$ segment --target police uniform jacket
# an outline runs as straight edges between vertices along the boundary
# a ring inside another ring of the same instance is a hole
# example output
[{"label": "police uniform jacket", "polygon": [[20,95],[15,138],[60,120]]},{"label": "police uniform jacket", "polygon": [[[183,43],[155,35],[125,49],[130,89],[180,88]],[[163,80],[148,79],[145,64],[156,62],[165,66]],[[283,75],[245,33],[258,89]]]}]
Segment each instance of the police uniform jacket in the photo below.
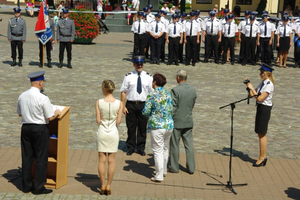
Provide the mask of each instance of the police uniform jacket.
[{"label": "police uniform jacket", "polygon": [[46,95],[42,94],[39,89],[35,87],[31,87],[30,89],[24,92],[20,95],[18,99],[17,114],[22,116],[22,123],[27,124],[48,124],[49,122],[48,118],[54,116],[54,110],[51,105],[51,103],[49,99]]},{"label": "police uniform jacket", "polygon": [[[148,32],[148,22],[146,22],[146,21],[142,19],[141,21],[137,20],[132,24],[132,26],[131,31],[132,31],[136,34],[143,34],[147,32]],[[138,32],[138,28],[140,25],[140,32]]]},{"label": "police uniform jacket", "polygon": [[14,17],[9,19],[8,26],[7,36],[9,40],[18,41],[25,41],[26,39],[26,24],[25,20],[19,17],[18,19]]},{"label": "police uniform jacket", "polygon": [[128,101],[146,101],[146,100],[148,93],[152,92],[153,91],[152,84],[153,79],[152,75],[144,71],[141,72],[140,77],[141,77],[142,91],[140,95],[137,91],[137,85],[138,73],[135,71],[133,71],[125,75],[120,91],[126,93],[126,97]]},{"label": "police uniform jacket", "polygon": [[[268,21],[265,23],[265,22],[261,22],[259,25],[258,32],[259,33],[261,38],[270,38],[272,36],[272,32],[276,31],[276,29],[275,25],[271,23]],[[265,31],[265,24],[266,24],[267,29],[266,30],[266,34]]]},{"label": "police uniform jacket", "polygon": [[176,28],[176,32],[174,35],[174,22],[173,22],[168,25],[166,33],[168,33],[168,36],[172,38],[180,37],[181,35],[182,32],[183,34],[182,26],[181,24],[177,22],[175,24]]},{"label": "police uniform jacket", "polygon": [[75,25],[73,20],[69,18],[67,18],[65,19],[63,18],[58,21],[57,32],[57,36],[56,34],[57,40],[60,40],[62,42],[70,42],[70,40],[74,40],[75,36]]},{"label": "police uniform jacket", "polygon": [[[213,21],[210,17],[206,22],[203,27],[203,30],[206,31],[207,34],[210,35],[217,35],[219,31],[222,31],[222,26],[219,19],[215,18],[214,19]],[[211,27],[213,24],[213,34],[211,31]]]},{"label": "police uniform jacket", "polygon": [[[237,25],[234,20],[230,23],[230,22],[225,23],[223,27],[222,28],[222,32],[224,35],[224,37],[235,37],[235,35],[238,31],[238,29]],[[230,26],[230,31],[229,28],[229,24]]]},{"label": "police uniform jacket", "polygon": [[[149,30],[153,35],[157,36],[161,34],[161,33],[166,31],[165,29],[165,25],[160,21],[154,21],[150,24],[150,28]],[[157,33],[156,30],[156,24],[158,26]]]},{"label": "police uniform jacket", "polygon": [[244,31],[245,25],[249,24],[250,23],[250,19],[243,19],[245,20],[241,21],[238,27],[239,30],[241,30],[241,33],[244,34],[245,34]]},{"label": "police uniform jacket", "polygon": [[280,37],[290,37],[290,33],[293,33],[292,28],[291,26],[286,25],[286,31],[284,36],[284,26],[283,24],[278,26],[276,31],[275,34],[279,34]]},{"label": "police uniform jacket", "polygon": [[[197,36],[198,33],[202,31],[201,30],[199,23],[196,22],[196,20],[191,21],[190,19],[189,21],[187,21],[185,25],[185,29],[184,31],[186,34],[186,36]],[[192,35],[191,32],[191,22],[192,24]]]},{"label": "police uniform jacket", "polygon": [[[244,29],[245,37],[250,37],[251,23],[250,23],[246,25],[245,25]],[[258,32],[258,25],[257,25],[253,23],[252,26],[252,37],[256,37]]]}]

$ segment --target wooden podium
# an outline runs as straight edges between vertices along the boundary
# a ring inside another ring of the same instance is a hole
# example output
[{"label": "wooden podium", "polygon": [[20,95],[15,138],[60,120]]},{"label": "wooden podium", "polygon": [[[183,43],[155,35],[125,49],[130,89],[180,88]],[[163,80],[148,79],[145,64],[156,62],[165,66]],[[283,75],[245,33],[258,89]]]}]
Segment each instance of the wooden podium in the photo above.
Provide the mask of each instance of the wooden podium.
[{"label": "wooden podium", "polygon": [[70,107],[66,107],[61,111],[61,115],[54,120],[49,122],[49,130],[50,136],[54,134],[57,136],[57,139],[51,139],[50,137],[49,146],[48,164],[47,173],[47,182],[45,187],[49,188],[53,188],[57,189],[67,184],[67,180],[68,158],[68,150],[69,128],[69,113]]}]

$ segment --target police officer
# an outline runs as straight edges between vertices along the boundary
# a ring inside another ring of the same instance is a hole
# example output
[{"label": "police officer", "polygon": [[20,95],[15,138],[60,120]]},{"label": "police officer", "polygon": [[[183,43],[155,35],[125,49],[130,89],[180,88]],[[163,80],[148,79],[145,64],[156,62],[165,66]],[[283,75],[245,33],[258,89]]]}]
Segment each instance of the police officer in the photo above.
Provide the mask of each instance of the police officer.
[{"label": "police officer", "polygon": [[242,65],[246,65],[246,63],[247,61],[253,65],[255,66],[256,65],[255,54],[255,49],[257,45],[257,40],[258,26],[254,23],[255,21],[255,17],[256,16],[252,15],[250,17],[250,23],[246,25],[245,26],[244,30],[245,34],[246,55],[242,63]]},{"label": "police officer", "polygon": [[142,113],[145,104],[146,98],[149,93],[153,91],[152,84],[153,79],[151,74],[144,71],[143,72],[144,56],[135,56],[133,59],[133,65],[135,70],[125,75],[120,91],[121,91],[121,100],[124,105],[123,113],[126,117],[126,123],[128,131],[128,136],[126,144],[128,150],[126,155],[132,155],[136,147],[138,153],[143,156],[146,156],[145,152],[146,134],[146,129],[147,119]]},{"label": "police officer", "polygon": [[[161,51],[160,58],[163,63],[165,60],[165,47],[166,39],[165,32],[162,36],[161,49]],[[166,19],[167,11],[163,10],[161,10],[161,22],[165,25],[165,29],[166,31],[168,24],[169,26],[169,21],[170,20]]]},{"label": "police officer", "polygon": [[138,19],[134,22],[133,22],[131,30],[134,34],[134,44],[133,57],[139,55],[144,55],[144,44],[145,34],[148,30],[148,28],[146,22],[142,19],[143,17],[143,13],[142,11],[138,11]]},{"label": "police officer", "polygon": [[219,42],[221,42],[221,35],[222,27],[220,21],[215,16],[216,13],[213,11],[210,12],[210,17],[203,26],[203,35],[205,36],[205,40],[204,38],[202,39],[205,43],[206,53],[204,61],[204,63],[207,63],[210,55],[211,49],[213,49],[215,56],[215,63],[219,64],[218,41]]},{"label": "police officer", "polygon": [[[220,21],[222,27],[223,29],[223,26],[227,23],[228,19],[228,14],[229,16],[230,10],[228,9],[224,9],[224,16]],[[221,43],[219,43],[219,47],[218,52],[219,50],[219,55],[223,56],[224,54],[224,45],[225,47],[224,38],[223,40],[224,36],[222,33]]]},{"label": "police officer", "polygon": [[149,4],[150,5],[147,5],[148,10],[147,15],[147,19],[148,23],[150,23],[154,21],[155,20],[155,16],[151,13],[153,6]]},{"label": "police officer", "polygon": [[[200,10],[196,10],[195,13],[195,20],[198,24],[199,22],[200,30],[201,28],[199,39],[200,42],[201,41],[201,37],[202,31],[203,21],[200,17],[200,12],[201,14]],[[197,55],[197,62],[200,61],[200,57],[198,56],[200,56],[201,42],[198,43],[200,44],[197,44],[196,57]]]},{"label": "police officer", "polygon": [[234,65],[234,59],[235,55],[234,53],[235,39],[235,35],[238,31],[237,25],[234,20],[234,18],[232,14],[230,14],[227,16],[228,20],[222,28],[222,32],[224,36],[223,38],[224,40],[224,52],[223,57],[222,64],[225,64],[227,60],[228,46],[230,49],[231,65]]},{"label": "police officer", "polygon": [[272,46],[272,42],[274,37],[275,29],[276,31],[275,25],[269,22],[268,19],[268,15],[262,15],[262,21],[259,25],[258,32],[258,38],[257,45],[260,46],[261,52],[261,59],[262,63],[265,63],[269,65],[271,64]]},{"label": "police officer", "polygon": [[[183,63],[183,50],[184,42],[182,42],[179,46],[179,56],[178,56],[180,64],[181,63]],[[179,21],[179,22],[182,26],[182,30],[185,31],[185,27],[187,15],[186,13],[182,13],[182,16],[180,20]]]},{"label": "police officer", "polygon": [[74,40],[75,36],[75,25],[73,20],[69,18],[68,17],[69,10],[65,9],[63,11],[63,18],[59,20],[57,28],[57,42],[60,43],[59,48],[59,59],[60,65],[59,63],[59,68],[63,68],[64,51],[66,47],[68,63],[67,66],[68,68],[72,68],[71,62],[72,56],[72,44]]},{"label": "police officer", "polygon": [[162,38],[165,32],[165,25],[160,21],[161,16],[158,12],[155,16],[155,21],[153,21],[150,25],[150,27],[149,32],[151,36],[150,42],[151,46],[151,55],[150,59],[151,59],[150,63],[153,64],[155,63],[159,65],[160,63],[160,56],[161,52]]},{"label": "police officer", "polygon": [[197,55],[197,44],[199,44],[200,40],[199,41],[200,33],[201,29],[199,23],[198,24],[195,20],[195,12],[190,12],[190,20],[186,22],[186,24],[184,32],[184,42],[186,46],[185,50],[186,54],[186,65],[190,65],[191,60],[192,62],[192,66],[195,66],[195,64],[198,60]]},{"label": "police officer", "polygon": [[26,40],[26,24],[25,20],[20,17],[20,14],[21,10],[19,7],[13,9],[14,11],[15,17],[9,19],[8,26],[7,34],[8,40],[11,44],[11,56],[13,60],[11,66],[16,66],[16,49],[18,46],[19,62],[19,66],[22,67],[23,51],[23,44]]},{"label": "police officer", "polygon": [[171,65],[174,61],[175,63],[175,65],[179,65],[178,60],[179,45],[183,43],[183,34],[182,25],[178,23],[179,18],[178,20],[176,13],[172,15],[173,22],[168,25],[166,32],[166,41],[168,45],[168,53],[169,51],[168,63],[166,64]]},{"label": "police officer", "polygon": [[[153,7],[153,6],[149,4],[146,8],[148,9],[144,9],[144,11],[147,15],[146,20],[148,22],[148,26],[150,26],[151,22],[155,21],[155,17],[151,12],[151,11]],[[151,36],[148,31],[146,34],[145,45],[144,49],[145,51],[145,57],[148,58],[149,58],[149,49]]]},{"label": "police officer", "polygon": [[[51,61],[51,54],[52,44],[56,43],[55,42],[55,28],[53,20],[49,20],[50,28],[52,32],[52,38],[47,41],[45,45],[46,49],[47,57],[48,64],[47,65],[48,68],[52,68]],[[40,63],[39,67],[42,68],[43,66],[43,50],[44,46],[40,40],[39,43],[39,57]]]},{"label": "police officer", "polygon": [[249,20],[251,12],[247,10],[245,12],[245,19],[240,22],[238,27],[239,35],[240,48],[239,57],[239,62],[241,63],[244,59],[246,50],[245,41],[245,35],[244,31],[245,25],[249,24],[250,22],[250,18]]},{"label": "police officer", "polygon": [[[22,166],[22,178],[23,192],[27,193],[31,191],[34,194],[47,194],[53,192],[43,187],[46,183],[46,176],[48,160],[49,136],[49,131],[47,125],[49,122],[57,118],[60,114],[60,110],[53,110],[51,103],[48,97],[41,93],[45,82],[44,75],[45,71],[40,71],[29,74],[28,76],[31,82],[31,88],[20,95],[18,99],[17,114],[22,117],[21,140]],[[33,182],[32,171],[32,164],[33,158],[35,161],[35,176]]]},{"label": "police officer", "polygon": [[300,10],[298,10],[298,16],[299,18],[295,20],[292,26],[293,31],[295,32],[294,47],[294,55],[295,63],[294,68],[295,68],[299,67],[300,55],[299,56],[300,50],[299,46],[298,48],[299,34],[298,30],[300,25]]}]

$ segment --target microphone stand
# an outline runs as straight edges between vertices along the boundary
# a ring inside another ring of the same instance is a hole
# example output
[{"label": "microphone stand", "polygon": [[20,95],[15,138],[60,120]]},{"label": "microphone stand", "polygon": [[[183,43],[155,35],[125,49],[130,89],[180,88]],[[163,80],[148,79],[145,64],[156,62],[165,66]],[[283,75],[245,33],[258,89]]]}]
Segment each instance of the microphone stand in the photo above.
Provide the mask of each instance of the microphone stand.
[{"label": "microphone stand", "polygon": [[225,186],[236,195],[237,194],[235,190],[234,191],[233,186],[246,186],[247,184],[248,183],[236,184],[232,184],[231,178],[232,179],[231,175],[232,167],[232,156],[233,138],[233,113],[235,106],[235,104],[241,102],[245,100],[248,100],[248,105],[249,103],[249,99],[258,95],[250,96],[250,90],[247,89],[248,93],[248,97],[231,103],[223,106],[218,109],[222,109],[228,106],[231,106],[231,128],[230,145],[230,152],[229,169],[229,180],[228,180],[226,185],[222,183],[220,184],[207,183],[206,185],[217,186]]}]

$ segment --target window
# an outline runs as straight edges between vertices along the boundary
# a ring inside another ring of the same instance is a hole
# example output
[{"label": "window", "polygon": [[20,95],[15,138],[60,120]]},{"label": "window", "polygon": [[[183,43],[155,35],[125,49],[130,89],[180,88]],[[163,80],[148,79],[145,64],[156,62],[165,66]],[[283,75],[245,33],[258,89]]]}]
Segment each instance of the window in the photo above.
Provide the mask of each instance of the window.
[{"label": "window", "polygon": [[196,4],[212,4],[212,0],[196,0]]},{"label": "window", "polygon": [[252,0],[236,0],[236,5],[252,5]]}]

